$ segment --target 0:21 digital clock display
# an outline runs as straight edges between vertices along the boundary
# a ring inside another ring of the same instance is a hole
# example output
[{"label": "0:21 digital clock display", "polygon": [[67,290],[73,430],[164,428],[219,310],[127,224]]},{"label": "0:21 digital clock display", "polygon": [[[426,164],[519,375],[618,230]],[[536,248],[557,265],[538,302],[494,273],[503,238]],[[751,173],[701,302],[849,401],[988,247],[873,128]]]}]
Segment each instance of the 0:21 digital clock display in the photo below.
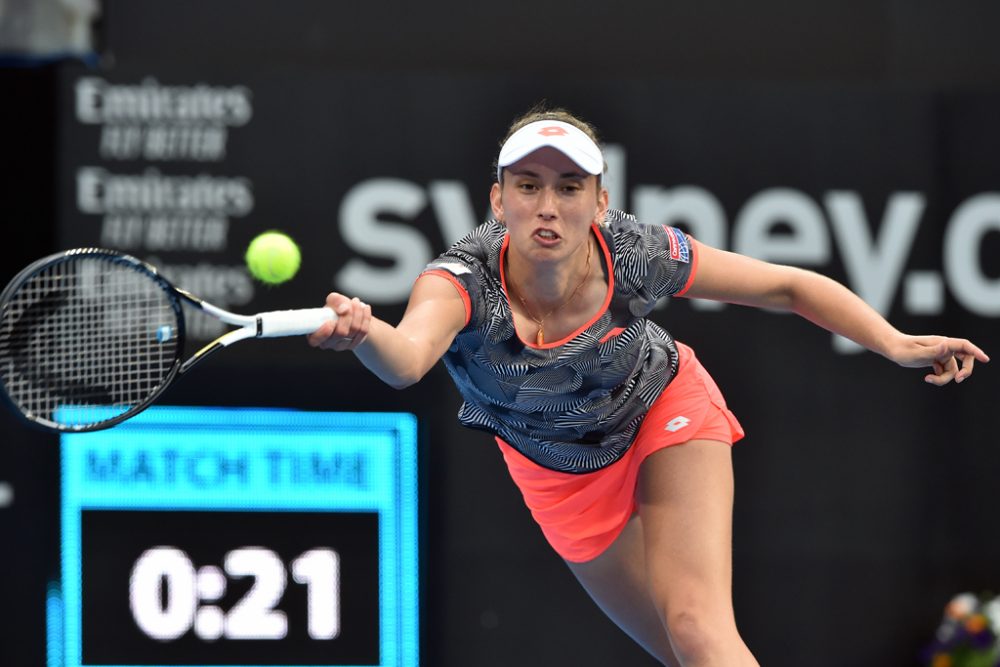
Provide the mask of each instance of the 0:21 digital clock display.
[{"label": "0:21 digital clock display", "polygon": [[370,513],[85,510],[82,514],[83,605],[82,610],[83,664],[122,665],[142,664],[152,654],[163,664],[296,664],[379,665],[378,515]]}]

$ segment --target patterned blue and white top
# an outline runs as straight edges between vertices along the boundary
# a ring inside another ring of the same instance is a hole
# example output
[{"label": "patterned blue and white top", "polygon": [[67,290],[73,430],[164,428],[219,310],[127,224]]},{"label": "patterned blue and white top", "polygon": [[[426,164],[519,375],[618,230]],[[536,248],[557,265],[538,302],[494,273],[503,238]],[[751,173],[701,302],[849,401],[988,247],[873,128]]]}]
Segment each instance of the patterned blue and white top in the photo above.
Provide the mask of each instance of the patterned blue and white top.
[{"label": "patterned blue and white top", "polygon": [[617,461],[630,446],[649,407],[678,371],[678,352],[671,334],[645,317],[661,297],[682,294],[692,282],[696,260],[690,238],[674,227],[641,225],[633,216],[612,209],[607,215],[608,225],[594,228],[609,273],[607,299],[593,320],[563,340],[538,346],[523,342],[516,333],[504,278],[504,258],[508,241],[507,229],[494,219],[483,223],[424,269],[453,281],[467,304],[468,321],[442,359],[464,400],[457,416],[463,425],[493,433],[540,466],[563,472],[587,474]]}]

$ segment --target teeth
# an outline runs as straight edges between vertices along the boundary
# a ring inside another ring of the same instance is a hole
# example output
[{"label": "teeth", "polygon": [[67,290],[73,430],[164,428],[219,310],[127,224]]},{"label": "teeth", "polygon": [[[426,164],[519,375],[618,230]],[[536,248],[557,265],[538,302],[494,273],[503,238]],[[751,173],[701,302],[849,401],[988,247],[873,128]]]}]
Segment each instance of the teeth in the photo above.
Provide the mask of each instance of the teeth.
[{"label": "teeth", "polygon": [[538,235],[546,238],[553,239],[557,237],[555,233],[548,230],[539,230]]}]

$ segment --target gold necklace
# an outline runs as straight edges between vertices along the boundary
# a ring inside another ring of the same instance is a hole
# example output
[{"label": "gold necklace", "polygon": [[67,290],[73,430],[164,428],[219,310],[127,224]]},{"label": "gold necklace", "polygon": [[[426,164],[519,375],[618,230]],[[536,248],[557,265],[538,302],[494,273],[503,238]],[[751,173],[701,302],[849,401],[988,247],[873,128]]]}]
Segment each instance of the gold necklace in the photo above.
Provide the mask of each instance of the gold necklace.
[{"label": "gold necklace", "polygon": [[550,310],[540,319],[535,318],[528,307],[524,298],[518,288],[517,295],[527,316],[539,326],[536,336],[536,344],[540,346],[545,344],[544,335],[544,320],[557,311],[564,307],[574,299],[587,281],[591,273],[592,242],[588,239],[587,269],[585,275],[581,281],[566,300]]}]

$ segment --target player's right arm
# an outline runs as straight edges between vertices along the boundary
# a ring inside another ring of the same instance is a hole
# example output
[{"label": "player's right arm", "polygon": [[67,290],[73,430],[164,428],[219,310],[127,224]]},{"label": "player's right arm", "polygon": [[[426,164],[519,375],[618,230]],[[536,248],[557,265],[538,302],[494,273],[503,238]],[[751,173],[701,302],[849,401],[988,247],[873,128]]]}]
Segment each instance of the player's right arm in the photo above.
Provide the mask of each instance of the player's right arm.
[{"label": "player's right arm", "polygon": [[336,321],[325,324],[307,338],[311,346],[325,349],[352,350],[365,366],[384,382],[397,389],[405,388],[419,381],[434,365],[446,351],[459,331],[466,325],[468,318],[465,302],[455,287],[447,280],[433,274],[425,274],[418,279],[412,289],[407,309],[399,325],[393,326],[371,315],[371,307],[357,299],[350,299],[342,294],[332,293],[326,298],[326,305],[339,315]]}]

